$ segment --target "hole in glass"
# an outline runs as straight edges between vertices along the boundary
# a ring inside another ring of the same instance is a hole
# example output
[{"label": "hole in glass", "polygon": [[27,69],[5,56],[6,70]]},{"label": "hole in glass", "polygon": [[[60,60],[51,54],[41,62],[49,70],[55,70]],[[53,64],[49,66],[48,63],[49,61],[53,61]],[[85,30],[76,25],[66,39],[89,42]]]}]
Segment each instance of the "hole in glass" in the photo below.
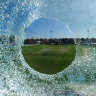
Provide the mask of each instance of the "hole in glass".
[{"label": "hole in glass", "polygon": [[69,66],[71,64],[75,57],[76,52],[75,47],[74,37],[73,36],[67,25],[59,21],[47,18],[41,18],[39,19],[34,21],[29,27],[25,29],[26,35],[26,39],[24,41],[24,46],[22,46],[22,52],[26,61],[29,65],[32,68],[39,72],[47,74],[55,74],[63,70]]}]

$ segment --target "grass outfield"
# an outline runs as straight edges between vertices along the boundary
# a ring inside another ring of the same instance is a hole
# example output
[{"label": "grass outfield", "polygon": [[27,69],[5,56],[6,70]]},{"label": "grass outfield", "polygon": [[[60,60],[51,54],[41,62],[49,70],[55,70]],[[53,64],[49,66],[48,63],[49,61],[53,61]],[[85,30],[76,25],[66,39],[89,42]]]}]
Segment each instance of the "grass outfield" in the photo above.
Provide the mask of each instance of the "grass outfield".
[{"label": "grass outfield", "polygon": [[23,46],[22,48],[22,52],[26,61],[29,65],[31,67],[37,71],[41,72],[42,73],[50,74],[54,74],[59,72],[63,70],[71,64],[75,57],[76,52],[75,45],[36,45],[32,46]]}]

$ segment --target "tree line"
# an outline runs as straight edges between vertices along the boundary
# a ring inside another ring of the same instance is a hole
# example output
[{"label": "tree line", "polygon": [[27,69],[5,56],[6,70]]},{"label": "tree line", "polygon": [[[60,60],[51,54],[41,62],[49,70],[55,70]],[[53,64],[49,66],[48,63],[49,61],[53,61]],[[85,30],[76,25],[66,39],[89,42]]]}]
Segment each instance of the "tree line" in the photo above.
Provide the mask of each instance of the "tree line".
[{"label": "tree line", "polygon": [[76,39],[72,38],[63,38],[59,39],[55,38],[51,39],[48,39],[44,38],[46,39],[40,38],[42,39],[25,39],[24,41],[24,45],[31,44],[40,44],[53,45],[72,45],[77,44],[86,45],[91,44],[96,45],[96,38],[74,38]]},{"label": "tree line", "polygon": [[44,44],[49,45],[47,44],[52,45],[68,45],[75,44],[74,39],[72,38],[63,38],[59,39],[55,38],[51,39],[45,39],[47,38],[43,39],[42,38],[40,39],[25,39],[24,42],[25,45],[30,44]]}]

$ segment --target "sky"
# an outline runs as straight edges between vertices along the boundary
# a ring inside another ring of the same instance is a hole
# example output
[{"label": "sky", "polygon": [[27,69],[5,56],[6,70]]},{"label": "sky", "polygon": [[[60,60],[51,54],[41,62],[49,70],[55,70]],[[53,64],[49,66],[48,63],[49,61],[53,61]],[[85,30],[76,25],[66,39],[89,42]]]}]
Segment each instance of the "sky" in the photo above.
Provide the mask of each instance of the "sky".
[{"label": "sky", "polygon": [[26,38],[73,38],[73,34],[68,27],[68,25],[67,27],[65,23],[64,25],[64,23],[53,19],[45,18],[41,18],[39,19],[34,21],[29,27],[25,29],[26,34]]},{"label": "sky", "polygon": [[27,38],[89,38],[87,37],[92,38],[92,37],[96,38],[96,26],[93,26],[88,29],[84,30],[86,29],[80,29],[78,33],[78,29],[77,31],[76,28],[74,30],[74,26],[67,25],[60,21],[54,19],[44,18],[40,18],[36,20],[30,25],[30,26],[25,29],[26,37]]},{"label": "sky", "polygon": [[[54,19],[57,19],[61,21],[66,23],[68,25],[72,32],[71,33],[74,34],[75,37],[86,38],[88,37],[88,33],[87,30],[91,30],[89,32],[89,38],[94,37],[96,38],[96,0],[57,0],[23,0],[26,2],[24,2],[21,0],[1,0],[0,5],[1,6],[0,9],[0,32],[3,34],[12,34],[19,35],[23,36],[22,35],[24,28],[26,33],[26,38],[31,38],[32,36],[35,38],[50,38],[52,34],[53,39],[54,38],[59,38],[71,36],[71,37],[74,35],[70,35],[70,33],[69,31],[63,23],[53,20]],[[53,31],[51,35],[50,30],[52,30]],[[38,18],[42,18],[42,19],[38,19]],[[48,18],[49,18],[53,18],[51,19],[49,19]],[[45,19],[43,18],[47,18]],[[37,19],[39,20],[36,20]],[[37,21],[34,21],[35,20]]]},{"label": "sky", "polygon": [[[54,3],[53,1],[55,0],[51,0],[49,4],[46,8],[46,6],[40,8],[39,12],[40,17],[54,18],[60,20],[65,23],[68,24],[68,25],[75,37],[76,38],[88,38],[88,34],[87,30],[91,30],[89,32],[89,37],[92,38],[92,37],[96,38],[96,29],[95,31],[96,27],[96,0],[76,0],[78,1],[74,0],[60,0],[60,1],[60,5],[58,0],[56,0]],[[50,30],[53,30],[53,38],[55,34],[59,39],[62,35],[63,38],[65,36],[66,38],[66,34],[63,35],[62,33],[64,33],[63,25],[60,23],[57,24],[54,20],[50,19],[52,20],[46,19],[47,20],[40,19],[38,22],[38,20],[34,22],[30,26],[30,30],[32,27],[33,32],[33,36],[39,38],[40,36],[44,37],[44,36],[49,38],[51,34],[49,33],[48,35],[48,32],[50,32]],[[27,37],[29,37],[32,35],[26,31]],[[62,8],[61,10],[59,9]],[[59,27],[56,26],[58,25]],[[49,27],[51,26],[52,28]],[[67,34],[69,33],[68,31]],[[82,3],[82,7],[81,5]]]}]

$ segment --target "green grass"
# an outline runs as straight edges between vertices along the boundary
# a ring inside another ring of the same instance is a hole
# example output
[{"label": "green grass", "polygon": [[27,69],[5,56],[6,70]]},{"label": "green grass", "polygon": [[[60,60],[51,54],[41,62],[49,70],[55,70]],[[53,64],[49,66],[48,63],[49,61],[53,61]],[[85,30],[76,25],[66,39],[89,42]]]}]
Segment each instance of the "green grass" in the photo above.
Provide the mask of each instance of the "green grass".
[{"label": "green grass", "polygon": [[72,45],[35,45],[33,46],[23,46],[22,48],[22,52],[26,61],[29,65],[31,67],[37,71],[42,72],[40,73],[50,74],[54,74],[59,72],[63,70],[71,64],[75,57],[76,52],[75,48],[75,44],[74,46]]}]

